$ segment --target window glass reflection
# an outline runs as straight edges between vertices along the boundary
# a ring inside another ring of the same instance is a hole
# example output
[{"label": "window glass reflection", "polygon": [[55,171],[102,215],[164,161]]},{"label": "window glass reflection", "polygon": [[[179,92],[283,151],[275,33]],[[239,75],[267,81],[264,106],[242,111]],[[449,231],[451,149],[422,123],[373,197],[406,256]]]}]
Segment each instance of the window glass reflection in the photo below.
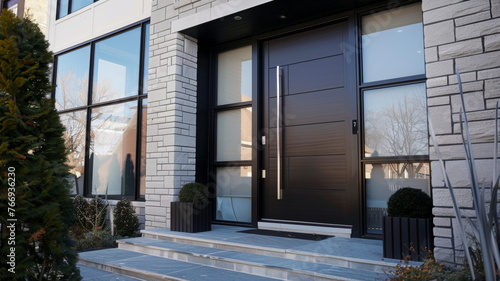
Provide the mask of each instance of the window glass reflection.
[{"label": "window glass reflection", "polygon": [[58,18],[61,18],[67,15],[68,13],[69,0],[59,0],[59,11]]},{"label": "window glass reflection", "polygon": [[55,94],[56,100],[56,109],[61,110],[74,108],[79,106],[83,106],[87,104],[90,55],[90,46],[86,46],[57,57],[57,78]]},{"label": "window glass reflection", "polygon": [[421,4],[419,3],[377,13],[362,18],[362,44],[363,78],[363,82],[370,82],[421,74],[425,74],[422,14]]},{"label": "window glass reflection", "polygon": [[364,121],[365,143],[365,157],[394,156],[428,155],[428,139],[425,83],[416,84],[364,91]]},{"label": "window glass reflection", "polygon": [[67,162],[66,163],[70,168],[70,173],[71,175],[68,179],[72,187],[71,194],[83,194],[84,180],[85,149],[86,131],[86,116],[87,118],[86,110],[79,111],[76,111],[60,115],[61,122],[66,129],[63,136],[65,141],[65,145],[68,150]]},{"label": "window glass reflection", "polygon": [[229,110],[217,113],[217,161],[230,161],[251,160],[252,144],[252,110],[249,106],[248,108]]},{"label": "window glass reflection", "polygon": [[382,233],[383,216],[387,214],[387,202],[390,196],[399,189],[406,187],[410,187],[420,189],[427,194],[430,194],[430,169],[428,163],[419,162],[421,163],[399,163],[377,164],[369,164],[365,165],[366,202],[367,210],[367,224],[369,233]]},{"label": "window glass reflection", "polygon": [[80,9],[93,3],[95,1],[93,0],[72,0],[71,2],[72,4],[71,8],[71,12],[74,12]]},{"label": "window glass reflection", "polygon": [[140,27],[119,34],[107,39],[100,41],[95,44],[94,72],[92,103],[96,104],[100,102],[126,97],[138,94],[139,71],[140,57]]},{"label": "window glass reflection", "polygon": [[147,125],[147,99],[143,99],[142,102],[142,109],[141,132],[141,149],[140,156],[141,154],[140,169],[140,197],[145,197],[145,193],[146,171],[146,147]]},{"label": "window glass reflection", "polygon": [[134,196],[135,176],[137,125],[137,101],[132,101],[113,105],[95,108],[92,110],[90,156],[91,174],[91,189],[93,194],[106,194],[111,195]]},{"label": "window glass reflection", "polygon": [[216,219],[221,220],[241,222],[251,222],[251,180],[252,172],[251,167],[247,166],[242,167],[223,167],[217,168],[216,188],[217,192],[217,200]]},{"label": "window glass reflection", "polygon": [[219,105],[241,102],[252,101],[252,59],[251,46],[246,46],[241,48],[236,49],[220,53],[218,56],[217,103]]},{"label": "window glass reflection", "polygon": [[148,78],[149,58],[149,50],[150,30],[150,25],[149,23],[145,25],[145,31],[144,54],[143,52],[144,60],[143,81],[143,94],[149,93],[148,92]]}]

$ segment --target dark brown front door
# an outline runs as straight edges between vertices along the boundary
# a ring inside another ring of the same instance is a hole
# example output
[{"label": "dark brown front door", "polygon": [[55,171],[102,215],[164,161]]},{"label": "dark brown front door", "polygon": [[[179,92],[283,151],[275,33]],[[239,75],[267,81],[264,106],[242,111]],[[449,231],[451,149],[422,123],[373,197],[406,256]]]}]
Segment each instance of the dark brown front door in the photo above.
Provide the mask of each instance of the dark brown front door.
[{"label": "dark brown front door", "polygon": [[[355,93],[350,85],[355,85],[351,71],[353,62],[343,52],[348,35],[348,26],[346,21],[264,42],[264,133],[267,139],[264,152],[264,167],[266,171],[263,188],[262,221],[270,221],[303,222],[349,226],[355,225],[359,217],[359,203],[357,177],[357,136],[353,134],[352,123],[357,117]],[[278,82],[280,93],[279,105],[280,119],[276,120]],[[278,198],[278,166],[280,166],[281,186],[281,199]],[[276,71],[279,66],[281,77],[277,77]],[[278,147],[277,126],[280,131]]]}]

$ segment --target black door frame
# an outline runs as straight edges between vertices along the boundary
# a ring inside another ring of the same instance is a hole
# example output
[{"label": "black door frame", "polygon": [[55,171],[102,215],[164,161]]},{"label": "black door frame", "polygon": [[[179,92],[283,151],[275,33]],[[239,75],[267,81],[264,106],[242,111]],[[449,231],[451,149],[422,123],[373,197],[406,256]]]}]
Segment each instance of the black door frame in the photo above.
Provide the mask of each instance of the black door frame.
[{"label": "black door frame", "polygon": [[[367,86],[360,83],[361,66],[360,61],[360,26],[361,16],[369,13],[398,7],[389,6],[385,3],[377,3],[322,18],[310,20],[304,23],[294,25],[228,43],[210,47],[210,57],[209,86],[212,98],[215,92],[216,66],[216,53],[249,44],[252,44],[252,91],[253,99],[251,103],[253,109],[252,120],[252,139],[253,145],[251,165],[252,169],[252,222],[246,224],[222,221],[214,221],[214,223],[256,227],[261,217],[260,203],[263,195],[261,191],[263,184],[262,175],[263,159],[262,132],[262,125],[264,113],[263,104],[263,88],[262,66],[263,52],[262,43],[268,40],[305,31],[340,21],[346,20],[348,27],[347,43],[344,47],[345,53],[351,60],[347,67],[350,74],[346,76],[346,89],[356,101],[351,103],[351,111],[356,113],[356,120],[358,120],[358,130],[356,138],[357,146],[352,146],[354,159],[351,170],[355,172],[351,173],[352,182],[357,183],[357,194],[351,196],[349,202],[357,202],[357,206],[353,206],[352,210],[353,220],[352,237],[361,237],[381,239],[380,236],[367,234],[366,227],[366,208],[365,201],[366,193],[363,179],[362,154],[361,156],[363,142],[362,131],[361,88]],[[214,125],[213,103],[210,103],[209,140],[209,173],[208,182],[213,182],[215,173],[213,157],[214,141]],[[409,0],[403,5],[419,2],[419,0]],[[417,77],[420,81],[425,81],[425,75]]]}]

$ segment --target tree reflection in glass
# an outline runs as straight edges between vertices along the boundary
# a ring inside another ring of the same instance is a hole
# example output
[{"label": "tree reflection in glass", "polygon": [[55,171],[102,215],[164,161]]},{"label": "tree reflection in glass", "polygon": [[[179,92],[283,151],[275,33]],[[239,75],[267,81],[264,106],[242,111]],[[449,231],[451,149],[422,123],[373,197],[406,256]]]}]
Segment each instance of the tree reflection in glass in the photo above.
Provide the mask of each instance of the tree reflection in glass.
[{"label": "tree reflection in glass", "polygon": [[428,136],[427,123],[425,83],[386,88],[366,91],[364,93],[364,121],[365,143],[365,157],[397,156],[428,155]]},{"label": "tree reflection in glass", "polygon": [[66,164],[70,167],[70,172],[73,176],[68,179],[72,186],[71,194],[83,194],[83,181],[85,156],[86,120],[87,115],[85,110],[81,111],[76,111],[60,115],[61,121],[67,130],[64,133],[65,145],[68,151],[68,155]]},{"label": "tree reflection in glass", "polygon": [[136,146],[137,128],[137,100],[108,106],[99,107],[92,109],[91,121],[90,161],[89,160],[92,173],[90,182],[93,194],[105,194],[107,188],[107,195],[134,196],[135,176]]}]

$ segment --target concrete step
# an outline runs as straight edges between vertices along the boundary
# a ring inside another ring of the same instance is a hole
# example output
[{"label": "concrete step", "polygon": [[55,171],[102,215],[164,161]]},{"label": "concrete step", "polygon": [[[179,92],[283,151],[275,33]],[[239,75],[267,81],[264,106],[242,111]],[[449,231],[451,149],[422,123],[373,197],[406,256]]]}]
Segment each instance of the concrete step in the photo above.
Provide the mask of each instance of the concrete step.
[{"label": "concrete step", "polygon": [[[394,268],[399,262],[398,260],[388,259],[381,259],[382,253],[375,252],[381,249],[381,241],[376,241],[363,239],[343,238],[335,238],[322,241],[314,241],[298,242],[293,239],[277,237],[268,237],[242,236],[236,233],[221,232],[219,238],[214,230],[205,234],[196,234],[173,232],[166,229],[154,229],[152,230],[141,230],[143,237],[148,238],[211,248],[255,254],[266,256],[333,266],[367,271],[384,275],[387,269]],[[411,265],[417,265],[420,263],[414,263],[410,262]]]},{"label": "concrete step", "polygon": [[[166,280],[181,281],[218,281],[223,280],[254,281],[269,281],[277,279],[263,277],[207,266],[165,258],[148,255],[144,254],[115,248],[79,253],[79,266],[84,267],[88,267],[102,271],[108,272],[109,280],[134,280],[124,278],[135,278],[141,280],[162,281]],[[125,279],[112,279],[116,277]],[[95,279],[99,281],[105,279]]]},{"label": "concrete step", "polygon": [[161,257],[212,267],[265,277],[275,278],[283,280],[374,280],[378,277],[383,278],[386,274],[378,274],[372,271],[368,271],[359,269],[305,261],[280,257],[266,256],[260,254],[234,250],[228,250],[212,247],[200,246],[142,237],[143,238],[136,238],[126,239],[118,241],[119,250],[121,249],[154,256]]},{"label": "concrete step", "polygon": [[141,280],[143,279],[138,279],[125,276],[118,274],[105,271],[94,268],[81,265],[78,265],[79,270],[83,281],[134,281]]}]

